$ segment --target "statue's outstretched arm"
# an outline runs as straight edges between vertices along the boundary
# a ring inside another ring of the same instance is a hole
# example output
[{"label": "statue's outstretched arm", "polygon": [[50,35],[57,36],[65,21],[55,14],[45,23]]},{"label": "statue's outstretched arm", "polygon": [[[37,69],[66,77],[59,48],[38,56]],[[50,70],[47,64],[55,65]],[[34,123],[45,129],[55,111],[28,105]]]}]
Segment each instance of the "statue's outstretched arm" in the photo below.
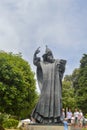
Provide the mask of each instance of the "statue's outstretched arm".
[{"label": "statue's outstretched arm", "polygon": [[40,47],[38,47],[34,54],[33,59],[33,64],[37,66],[38,65],[40,61],[40,57],[37,57],[37,54],[40,53],[40,49],[39,51]]}]

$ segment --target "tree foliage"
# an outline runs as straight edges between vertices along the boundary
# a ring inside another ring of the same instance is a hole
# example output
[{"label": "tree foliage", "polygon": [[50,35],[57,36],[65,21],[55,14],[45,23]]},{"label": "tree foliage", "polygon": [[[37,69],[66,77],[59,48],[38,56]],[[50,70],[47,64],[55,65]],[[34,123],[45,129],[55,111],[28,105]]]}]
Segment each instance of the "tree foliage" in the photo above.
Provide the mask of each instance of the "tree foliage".
[{"label": "tree foliage", "polygon": [[[63,88],[62,93],[63,107],[65,108],[69,108],[74,109],[76,106],[76,102],[74,94],[74,88],[72,86],[72,82],[67,80],[66,79],[67,77],[65,77],[65,79],[63,82]],[[68,77],[68,79],[70,79],[69,76]]]},{"label": "tree foliage", "polygon": [[[83,54],[83,56],[80,61],[80,67],[75,69],[74,70],[72,74],[70,75],[65,76],[64,81],[63,89],[63,93],[66,93],[62,95],[64,96],[63,99],[64,97],[63,101],[64,105],[71,105],[73,104],[74,106],[75,107],[79,107],[77,108],[82,109],[83,113],[86,114],[87,112],[87,54]],[[74,104],[75,103],[74,105],[73,103],[73,99],[72,102],[71,100],[72,104],[70,103],[69,98],[70,100],[72,96],[70,95],[73,95],[74,100],[75,98],[74,102],[75,100]],[[70,91],[73,93],[70,93],[69,87],[72,86],[73,90]]]},{"label": "tree foliage", "polygon": [[30,66],[27,61],[24,60],[20,54],[7,53],[2,51],[0,53],[0,110],[1,112],[5,112],[10,114],[15,115],[21,118],[29,116],[33,107],[34,107],[37,97],[38,97],[36,91],[35,83],[34,74],[31,69]]},{"label": "tree foliage", "polygon": [[79,102],[81,101],[81,103],[84,99],[83,95],[82,97],[79,97],[79,93],[80,94],[82,95],[83,91],[81,89],[79,82],[79,78],[82,76],[82,78],[83,78],[82,74],[80,73],[81,69],[79,68],[75,68],[71,75],[67,75],[64,77],[63,86],[63,93],[66,93],[62,95],[65,96],[63,98],[63,102],[64,106],[69,107],[67,108],[72,108],[74,110],[76,108],[78,108],[83,110],[85,109],[81,109],[83,108],[81,106],[83,105]]},{"label": "tree foliage", "polygon": [[81,60],[80,61],[80,68],[78,78],[78,83],[79,89],[77,91],[77,101],[78,107],[79,107],[85,112],[83,113],[87,113],[87,54],[84,54]]}]

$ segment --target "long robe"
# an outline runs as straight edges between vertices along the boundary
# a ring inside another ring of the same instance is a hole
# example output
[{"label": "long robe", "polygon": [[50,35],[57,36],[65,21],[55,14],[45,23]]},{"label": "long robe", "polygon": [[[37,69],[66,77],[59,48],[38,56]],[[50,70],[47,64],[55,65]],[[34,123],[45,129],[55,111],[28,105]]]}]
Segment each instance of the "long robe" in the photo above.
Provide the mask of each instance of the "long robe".
[{"label": "long robe", "polygon": [[55,123],[60,122],[61,113],[62,105],[62,79],[65,68],[65,65],[66,61],[64,60],[56,60],[52,63],[46,62],[42,62],[42,61],[38,63],[36,59],[35,59],[34,63],[37,67],[37,77],[39,85],[41,92],[39,100],[32,114],[32,116],[37,122],[44,123]]}]

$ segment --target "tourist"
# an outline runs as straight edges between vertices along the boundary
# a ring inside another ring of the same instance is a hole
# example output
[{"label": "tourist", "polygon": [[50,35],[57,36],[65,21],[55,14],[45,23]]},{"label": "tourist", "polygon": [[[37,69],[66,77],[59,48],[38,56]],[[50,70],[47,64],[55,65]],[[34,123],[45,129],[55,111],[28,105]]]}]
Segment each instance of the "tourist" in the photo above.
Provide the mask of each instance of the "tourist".
[{"label": "tourist", "polygon": [[61,120],[64,121],[65,117],[65,109],[63,107],[62,112]]},{"label": "tourist", "polygon": [[71,123],[68,123],[68,119],[66,117],[63,122],[64,124],[64,130],[68,130],[68,125],[71,125]]},{"label": "tourist", "polygon": [[79,110],[78,120],[79,122],[79,127],[82,127],[83,123],[83,114],[81,110]]},{"label": "tourist", "polygon": [[78,127],[78,118],[79,114],[78,109],[75,109],[74,115],[75,119],[75,127]]},{"label": "tourist", "polygon": [[67,115],[68,123],[71,123],[72,113],[70,108],[69,111],[68,110]]},{"label": "tourist", "polygon": [[75,122],[75,118],[73,113],[72,115],[71,122],[71,123],[74,127]]}]

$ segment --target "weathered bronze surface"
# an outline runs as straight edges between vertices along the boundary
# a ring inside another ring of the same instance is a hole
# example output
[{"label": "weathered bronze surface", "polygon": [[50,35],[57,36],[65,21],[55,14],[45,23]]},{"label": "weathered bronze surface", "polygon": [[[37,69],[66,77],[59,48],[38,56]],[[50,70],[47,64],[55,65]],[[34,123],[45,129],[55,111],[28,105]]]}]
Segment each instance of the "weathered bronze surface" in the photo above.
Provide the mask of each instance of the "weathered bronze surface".
[{"label": "weathered bronze surface", "polygon": [[61,118],[62,102],[62,80],[65,69],[66,60],[60,59],[54,59],[52,51],[46,46],[46,50],[44,55],[42,56],[43,60],[39,57],[36,55],[40,52],[40,48],[37,49],[34,54],[33,61],[34,64],[37,68],[37,78],[39,86],[41,92],[39,100],[35,108],[32,113],[32,117],[34,118],[36,122],[46,124],[60,123],[61,122]]}]

